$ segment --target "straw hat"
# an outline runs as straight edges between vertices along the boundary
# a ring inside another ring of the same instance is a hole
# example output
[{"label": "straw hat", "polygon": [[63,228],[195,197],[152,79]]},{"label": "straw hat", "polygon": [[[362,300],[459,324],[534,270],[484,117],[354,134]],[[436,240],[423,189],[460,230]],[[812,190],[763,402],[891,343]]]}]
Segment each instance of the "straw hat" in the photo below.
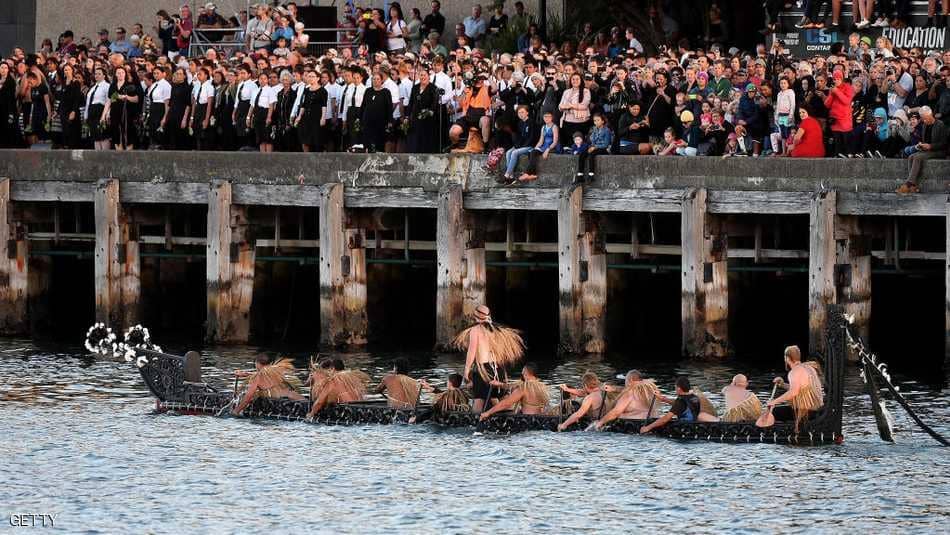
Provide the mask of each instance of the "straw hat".
[{"label": "straw hat", "polygon": [[490,309],[484,305],[480,305],[475,309],[474,314],[476,320],[481,323],[490,322],[491,320]]}]

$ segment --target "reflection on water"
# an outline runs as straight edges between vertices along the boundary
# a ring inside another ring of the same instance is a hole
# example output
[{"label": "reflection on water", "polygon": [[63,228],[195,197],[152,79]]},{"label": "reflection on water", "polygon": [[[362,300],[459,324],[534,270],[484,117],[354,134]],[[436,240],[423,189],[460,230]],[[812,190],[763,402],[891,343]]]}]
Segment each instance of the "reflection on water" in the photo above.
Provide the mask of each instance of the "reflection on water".
[{"label": "reflection on water", "polygon": [[[448,430],[422,425],[332,427],[295,423],[154,414],[152,401],[133,365],[38,347],[29,342],[0,341],[0,456],[0,515],[28,512],[58,514],[56,525],[68,532],[333,532],[450,532],[598,530],[658,527],[662,529],[779,531],[944,530],[950,513],[950,455],[927,437],[892,403],[899,444],[880,443],[859,377],[851,376],[846,391],[845,445],[839,447],[799,448],[759,444],[733,445],[608,434],[531,432],[507,437],[475,436],[470,430]],[[588,368],[605,378],[638,366],[668,389],[675,375],[685,373],[717,402],[720,390],[738,370],[750,376],[752,388],[767,399],[771,378],[782,370],[684,362],[670,365],[610,358],[542,361],[542,378],[552,384],[576,381]],[[895,377],[925,421],[950,436],[950,391]],[[230,389],[233,369],[249,367],[254,350],[229,348],[204,352],[204,378],[219,388]],[[462,355],[410,355],[418,373],[437,383],[462,366]],[[349,366],[364,368],[378,379],[389,366],[393,354],[346,355]]]}]

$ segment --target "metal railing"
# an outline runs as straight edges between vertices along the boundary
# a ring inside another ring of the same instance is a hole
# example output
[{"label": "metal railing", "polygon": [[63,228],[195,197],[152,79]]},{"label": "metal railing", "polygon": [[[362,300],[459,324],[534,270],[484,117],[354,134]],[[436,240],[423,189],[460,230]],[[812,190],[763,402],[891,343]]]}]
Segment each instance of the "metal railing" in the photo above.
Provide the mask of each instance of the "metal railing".
[{"label": "metal railing", "polygon": [[[230,56],[239,51],[252,52],[246,39],[238,40],[234,37],[246,35],[246,28],[235,27],[231,28],[195,28],[192,33],[188,49],[188,57],[196,57],[204,54],[209,48],[213,48],[226,57]],[[305,28],[304,32],[310,36],[325,36],[331,32],[334,36],[332,40],[309,41],[306,51],[310,55],[322,55],[330,49],[339,49],[359,46],[351,40],[346,39],[347,34],[355,33],[354,29],[334,28]],[[216,41],[212,39],[216,35],[222,35],[221,39]]]}]

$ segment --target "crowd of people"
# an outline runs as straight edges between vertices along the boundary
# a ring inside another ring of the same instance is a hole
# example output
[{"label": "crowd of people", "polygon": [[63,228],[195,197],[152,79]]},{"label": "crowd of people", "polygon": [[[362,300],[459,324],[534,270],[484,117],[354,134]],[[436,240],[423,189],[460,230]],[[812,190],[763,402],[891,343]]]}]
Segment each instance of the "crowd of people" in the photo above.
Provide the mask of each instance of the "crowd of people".
[{"label": "crowd of people", "polygon": [[[308,380],[310,410],[306,417],[313,418],[332,404],[362,401],[370,393],[384,396],[390,408],[414,410],[419,406],[423,390],[433,392],[432,408],[437,412],[475,412],[482,421],[501,413],[532,415],[556,414],[564,417],[557,427],[560,432],[583,420],[590,422],[593,428],[602,429],[617,419],[646,421],[639,431],[648,433],[673,421],[702,422],[753,423],[760,427],[770,427],[777,422],[793,422],[796,429],[824,407],[824,390],[819,368],[814,361],[803,362],[798,346],[787,347],[783,357],[790,381],[775,377],[772,397],[764,403],[749,388],[747,376],[739,374],[721,390],[724,407],[722,413],[701,390],[694,389],[686,376],[679,376],[675,383],[675,397],[665,396],[653,381],[645,378],[638,369],[627,372],[623,386],[606,385],[591,371],[583,375],[577,388],[561,383],[562,403],[551,406],[551,387],[539,378],[537,366],[531,362],[521,365],[521,380],[509,381],[508,372],[523,356],[523,343],[517,332],[493,322],[489,309],[483,305],[475,309],[472,326],[462,331],[456,340],[456,347],[467,352],[463,373],[452,373],[447,376],[444,389],[435,388],[425,380],[410,378],[408,361],[397,358],[391,372],[383,377],[374,389],[369,388],[370,377],[362,371],[347,369],[341,359],[326,359],[312,364]],[[270,363],[266,356],[260,356],[253,371],[237,371],[238,377],[248,380],[247,389],[231,411],[239,416],[257,397],[307,399],[297,391],[302,383],[297,377],[289,358]],[[662,416],[660,406],[671,406]],[[775,398],[779,387],[787,391]]]},{"label": "crowd of people", "polygon": [[[313,54],[294,4],[274,8],[262,4],[227,21],[208,3],[195,20],[187,4],[174,16],[159,10],[151,33],[141,24],[116,29],[113,41],[104,29],[96,43],[65,30],[55,45],[50,41],[33,54],[17,48],[0,63],[0,147],[25,147],[48,141],[53,148],[299,151],[344,151],[436,153],[450,150],[489,154],[502,182],[529,182],[537,177],[539,162],[552,154],[567,153],[579,156],[578,181],[594,178],[598,154],[698,157],[794,157],[909,158],[910,173],[898,191],[914,192],[925,160],[946,157],[950,115],[950,51],[899,50],[884,36],[875,40],[855,32],[825,55],[797,59],[774,35],[749,52],[720,43],[642,42],[632,28],[579,26],[577,36],[550,43],[519,1],[510,16],[501,2],[487,14],[477,5],[449,37],[438,0],[424,17],[416,8],[407,16],[395,1],[387,10],[343,6],[340,46]],[[239,50],[202,46],[200,55],[187,56],[195,30],[233,29],[232,38],[247,44]],[[510,27],[526,28],[513,49],[500,48],[498,36]],[[523,172],[516,171],[520,155],[529,160]]]}]

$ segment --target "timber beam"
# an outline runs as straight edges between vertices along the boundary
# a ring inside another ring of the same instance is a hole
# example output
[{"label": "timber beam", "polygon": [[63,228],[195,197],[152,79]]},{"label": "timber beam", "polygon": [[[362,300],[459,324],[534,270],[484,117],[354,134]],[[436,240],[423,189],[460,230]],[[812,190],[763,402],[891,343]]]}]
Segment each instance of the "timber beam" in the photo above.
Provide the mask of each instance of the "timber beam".
[{"label": "timber beam", "polygon": [[365,236],[363,230],[349,229],[344,208],[344,189],[342,183],[332,183],[320,186],[319,209],[319,244],[320,345],[324,348],[354,348],[366,345],[367,325],[367,312]]},{"label": "timber beam", "polygon": [[730,352],[728,333],[728,238],[722,230],[725,225],[708,214],[708,195],[704,187],[687,192],[682,202],[681,227],[682,262],[681,275],[681,289],[682,353],[686,356],[703,358],[727,356]]},{"label": "timber beam", "polygon": [[106,324],[119,331],[139,323],[141,290],[139,246],[137,228],[129,216],[122,208],[120,201],[119,180],[105,178],[97,183],[94,198],[95,226],[95,319]]},{"label": "timber beam", "polygon": [[0,181],[0,334],[11,335],[19,335],[27,333],[29,328],[28,311],[28,244],[26,228],[12,220],[13,208],[10,193],[11,180],[5,178]]},{"label": "timber beam", "polygon": [[837,295],[835,281],[836,250],[835,233],[835,218],[837,199],[837,191],[823,191],[812,197],[809,214],[809,354],[824,353],[826,344],[825,337],[828,305],[837,303]]},{"label": "timber beam", "polygon": [[208,341],[222,343],[244,343],[248,341],[250,332],[250,309],[252,304],[256,247],[252,238],[247,215],[247,207],[232,204],[232,186],[228,181],[218,181],[212,182],[208,196],[208,217],[206,251],[207,302],[206,337]]}]

